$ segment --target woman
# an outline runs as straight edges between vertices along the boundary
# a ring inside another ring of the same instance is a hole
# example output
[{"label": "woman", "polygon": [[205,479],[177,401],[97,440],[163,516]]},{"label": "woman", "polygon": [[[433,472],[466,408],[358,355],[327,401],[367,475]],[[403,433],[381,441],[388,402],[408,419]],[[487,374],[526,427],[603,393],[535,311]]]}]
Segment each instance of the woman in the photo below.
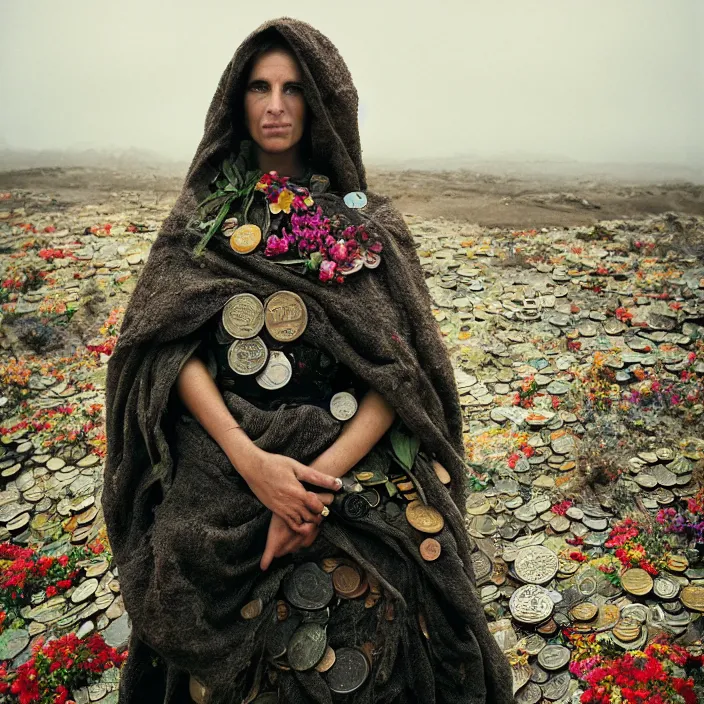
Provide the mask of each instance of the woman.
[{"label": "woman", "polygon": [[410,233],[388,200],[367,191],[357,126],[357,95],[344,62],[328,39],[304,22],[283,18],[267,22],[245,39],[224,72],[208,112],[205,131],[176,204],[161,229],[131,299],[108,371],[106,391],[108,447],[102,503],[124,600],[132,622],[129,656],[121,677],[120,703],[191,702],[191,695],[210,704],[249,702],[498,702],[513,702],[510,668],[490,633],[473,585],[469,547],[461,512],[466,492],[461,413],[451,364],[430,309],[430,300]]}]

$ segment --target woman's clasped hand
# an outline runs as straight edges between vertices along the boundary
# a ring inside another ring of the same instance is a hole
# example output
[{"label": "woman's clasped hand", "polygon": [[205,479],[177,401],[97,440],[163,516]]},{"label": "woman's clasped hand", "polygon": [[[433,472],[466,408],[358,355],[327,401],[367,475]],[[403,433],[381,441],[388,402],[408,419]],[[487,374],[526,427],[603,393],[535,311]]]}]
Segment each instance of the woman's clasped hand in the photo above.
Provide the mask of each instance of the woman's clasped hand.
[{"label": "woman's clasped hand", "polygon": [[[254,446],[246,461],[236,467],[255,495],[272,513],[267,539],[267,544],[260,563],[263,570],[267,569],[272,559],[293,552],[301,547],[308,546],[315,540],[322,517],[323,508],[334,500],[334,493],[342,487],[341,480],[305,465],[288,456],[268,452]],[[307,490],[302,482],[322,487],[328,491],[318,492]]]}]

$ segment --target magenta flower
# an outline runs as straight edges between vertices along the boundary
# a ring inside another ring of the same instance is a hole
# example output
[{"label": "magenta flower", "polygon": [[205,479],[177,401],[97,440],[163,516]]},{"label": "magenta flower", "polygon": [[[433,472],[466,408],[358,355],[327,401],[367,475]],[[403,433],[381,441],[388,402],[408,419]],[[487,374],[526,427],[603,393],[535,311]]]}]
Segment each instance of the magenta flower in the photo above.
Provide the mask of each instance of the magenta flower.
[{"label": "magenta flower", "polygon": [[319,278],[322,281],[327,281],[333,278],[337,267],[337,263],[329,260],[325,260],[320,263]]}]

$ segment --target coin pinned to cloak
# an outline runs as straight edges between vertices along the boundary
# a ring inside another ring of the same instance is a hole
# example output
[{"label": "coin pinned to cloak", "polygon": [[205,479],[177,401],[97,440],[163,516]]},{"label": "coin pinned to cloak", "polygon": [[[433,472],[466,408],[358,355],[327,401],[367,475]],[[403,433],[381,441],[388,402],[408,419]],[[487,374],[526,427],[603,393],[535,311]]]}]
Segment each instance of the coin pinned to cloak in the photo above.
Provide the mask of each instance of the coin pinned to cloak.
[{"label": "coin pinned to cloak", "polygon": [[233,250],[240,254],[248,254],[255,250],[262,240],[262,233],[260,228],[254,224],[245,224],[235,229],[230,236],[230,245]]},{"label": "coin pinned to cloak", "polygon": [[222,308],[221,322],[226,332],[232,337],[238,339],[252,338],[260,332],[264,324],[264,308],[258,297],[250,293],[241,293],[231,297]]},{"label": "coin pinned to cloak", "polygon": [[267,298],[264,307],[264,318],[266,327],[270,335],[279,342],[291,342],[302,335],[307,325],[308,319],[307,308],[302,298],[292,291],[282,290],[273,294]]},{"label": "coin pinned to cloak", "polygon": [[330,401],[330,412],[337,420],[344,421],[348,420],[356,413],[358,406],[357,401],[351,393],[345,391],[341,391],[333,395]]},{"label": "coin pinned to cloak", "polygon": [[406,517],[410,525],[422,532],[429,533],[437,533],[443,529],[444,525],[444,519],[441,513],[431,506],[425,504],[419,500],[414,500],[409,503],[406,508]]},{"label": "coin pinned to cloak", "polygon": [[325,572],[315,562],[308,562],[300,565],[285,578],[283,586],[284,594],[289,603],[298,608],[311,610],[324,608],[333,597],[334,593],[331,575]]},{"label": "coin pinned to cloak", "polygon": [[362,580],[362,576],[359,571],[350,565],[343,564],[337,567],[332,574],[334,589],[338,595],[344,598],[348,598],[356,592]]},{"label": "coin pinned to cloak", "polygon": [[268,361],[266,366],[260,374],[256,378],[257,383],[262,387],[269,390],[273,390],[281,388],[289,382],[292,376],[292,369],[290,361],[284,352],[279,350],[274,350],[270,352]]},{"label": "coin pinned to cloak", "polygon": [[369,675],[369,664],[365,655],[358,648],[345,647],[337,650],[335,654],[336,658],[334,664],[326,674],[327,683],[331,691],[338,694],[345,694],[353,692],[363,685]]},{"label": "coin pinned to cloak", "polygon": [[287,648],[287,657],[289,665],[295,670],[302,671],[311,669],[317,665],[324,656],[327,646],[326,627],[320,624],[308,622],[301,625],[292,635]]},{"label": "coin pinned to cloak", "polygon": [[268,350],[264,342],[261,337],[257,336],[250,339],[239,339],[232,343],[228,350],[228,363],[230,367],[235,373],[243,375],[249,375],[257,373],[265,366],[268,356]]},{"label": "coin pinned to cloak", "polygon": [[420,544],[419,549],[420,553],[423,559],[427,561],[434,561],[441,555],[441,544],[433,538],[427,538]]},{"label": "coin pinned to cloak", "polygon": [[345,204],[348,208],[355,209],[359,209],[364,208],[367,204],[367,197],[365,193],[360,191],[354,191],[346,194],[343,199]]}]

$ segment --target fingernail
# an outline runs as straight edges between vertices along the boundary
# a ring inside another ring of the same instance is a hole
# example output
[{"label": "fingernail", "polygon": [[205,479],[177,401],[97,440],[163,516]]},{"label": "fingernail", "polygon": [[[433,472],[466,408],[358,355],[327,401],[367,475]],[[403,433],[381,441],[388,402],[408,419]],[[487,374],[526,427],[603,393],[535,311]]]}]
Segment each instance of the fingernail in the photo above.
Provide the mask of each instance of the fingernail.
[{"label": "fingernail", "polygon": [[336,478],[335,482],[338,488],[342,487],[342,481],[340,478]]}]

